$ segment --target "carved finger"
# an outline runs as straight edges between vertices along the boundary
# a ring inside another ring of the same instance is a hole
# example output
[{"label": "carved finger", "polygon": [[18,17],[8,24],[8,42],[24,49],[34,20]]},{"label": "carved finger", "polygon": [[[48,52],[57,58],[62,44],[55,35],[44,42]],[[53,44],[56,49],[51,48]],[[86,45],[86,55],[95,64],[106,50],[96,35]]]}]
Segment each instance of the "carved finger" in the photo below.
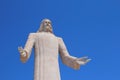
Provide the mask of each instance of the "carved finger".
[{"label": "carved finger", "polygon": [[87,56],[85,56],[80,58],[84,59],[87,59],[89,57]]},{"label": "carved finger", "polygon": [[77,60],[83,61],[88,59],[88,57],[86,56],[84,57],[78,58]]},{"label": "carved finger", "polygon": [[22,47],[18,47],[19,52],[21,53],[25,52],[24,51]]},{"label": "carved finger", "polygon": [[87,63],[91,61],[93,59],[87,59],[86,62]]},{"label": "carved finger", "polygon": [[22,47],[18,47],[18,50],[22,50],[23,48]]},{"label": "carved finger", "polygon": [[83,61],[77,61],[77,63],[81,65],[85,65],[87,63]]}]

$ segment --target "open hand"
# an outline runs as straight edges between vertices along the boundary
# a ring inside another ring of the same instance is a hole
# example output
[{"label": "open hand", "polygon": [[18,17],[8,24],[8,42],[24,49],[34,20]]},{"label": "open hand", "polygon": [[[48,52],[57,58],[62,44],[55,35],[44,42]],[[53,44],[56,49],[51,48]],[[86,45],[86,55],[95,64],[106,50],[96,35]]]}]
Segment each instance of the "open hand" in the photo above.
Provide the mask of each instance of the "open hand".
[{"label": "open hand", "polygon": [[26,52],[22,47],[18,47],[18,51],[19,51],[21,56],[25,57],[26,56]]},{"label": "open hand", "polygon": [[87,56],[85,57],[77,58],[76,61],[78,63],[81,65],[84,65],[90,61],[91,59],[90,60]]}]

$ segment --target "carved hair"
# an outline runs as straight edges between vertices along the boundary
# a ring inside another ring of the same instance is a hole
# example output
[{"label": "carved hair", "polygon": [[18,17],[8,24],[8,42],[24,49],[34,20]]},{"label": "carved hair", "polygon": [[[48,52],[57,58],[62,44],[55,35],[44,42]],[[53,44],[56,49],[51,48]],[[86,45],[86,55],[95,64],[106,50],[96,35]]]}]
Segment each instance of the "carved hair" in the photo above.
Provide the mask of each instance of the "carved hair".
[{"label": "carved hair", "polygon": [[[46,21],[50,22],[51,25],[51,21],[48,19],[43,19],[41,22],[40,27],[37,32],[39,33],[40,32],[45,32],[44,30],[45,26],[44,25],[45,20]],[[50,27],[46,29],[48,31],[45,31],[48,32],[53,33],[52,24]]]}]

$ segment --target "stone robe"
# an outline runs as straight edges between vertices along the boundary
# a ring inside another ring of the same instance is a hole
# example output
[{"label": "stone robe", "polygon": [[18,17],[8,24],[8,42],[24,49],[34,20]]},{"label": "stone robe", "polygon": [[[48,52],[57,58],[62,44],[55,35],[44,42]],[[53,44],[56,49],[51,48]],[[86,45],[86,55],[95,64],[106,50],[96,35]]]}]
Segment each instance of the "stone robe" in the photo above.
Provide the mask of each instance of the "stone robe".
[{"label": "stone robe", "polygon": [[[34,67],[34,80],[60,80],[60,73],[59,68],[58,57],[59,53],[61,57],[63,63],[70,67],[75,68],[73,69],[77,69],[81,66],[75,61],[76,57],[74,57],[70,56],[68,52],[62,39],[63,38],[57,37],[53,34],[48,32],[40,32],[38,33],[30,33],[28,39],[24,48],[25,52],[26,50],[27,55],[28,56],[23,59],[23,62],[27,61],[31,54],[32,48],[34,48],[35,54],[35,58],[34,62],[35,60]],[[22,55],[21,58],[23,58]]]}]

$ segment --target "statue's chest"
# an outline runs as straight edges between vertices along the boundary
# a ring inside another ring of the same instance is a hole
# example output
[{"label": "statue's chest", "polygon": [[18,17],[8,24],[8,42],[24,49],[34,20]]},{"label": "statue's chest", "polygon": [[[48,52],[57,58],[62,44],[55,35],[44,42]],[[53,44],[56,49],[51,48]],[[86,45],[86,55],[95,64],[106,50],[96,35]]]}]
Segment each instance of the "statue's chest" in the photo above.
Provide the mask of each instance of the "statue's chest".
[{"label": "statue's chest", "polygon": [[53,36],[55,35],[49,34],[40,34],[42,33],[36,35],[35,47],[35,51],[38,52],[35,54],[39,53],[40,55],[44,54],[44,56],[48,57],[46,56],[50,57],[47,59],[52,58],[53,58],[57,59],[58,55],[58,42],[57,37]]},{"label": "statue's chest", "polygon": [[51,47],[57,47],[58,46],[58,42],[57,37],[56,38],[53,34],[47,33],[39,33],[38,35],[37,33],[36,41],[38,45],[38,43],[43,46],[49,47],[53,48]]}]

